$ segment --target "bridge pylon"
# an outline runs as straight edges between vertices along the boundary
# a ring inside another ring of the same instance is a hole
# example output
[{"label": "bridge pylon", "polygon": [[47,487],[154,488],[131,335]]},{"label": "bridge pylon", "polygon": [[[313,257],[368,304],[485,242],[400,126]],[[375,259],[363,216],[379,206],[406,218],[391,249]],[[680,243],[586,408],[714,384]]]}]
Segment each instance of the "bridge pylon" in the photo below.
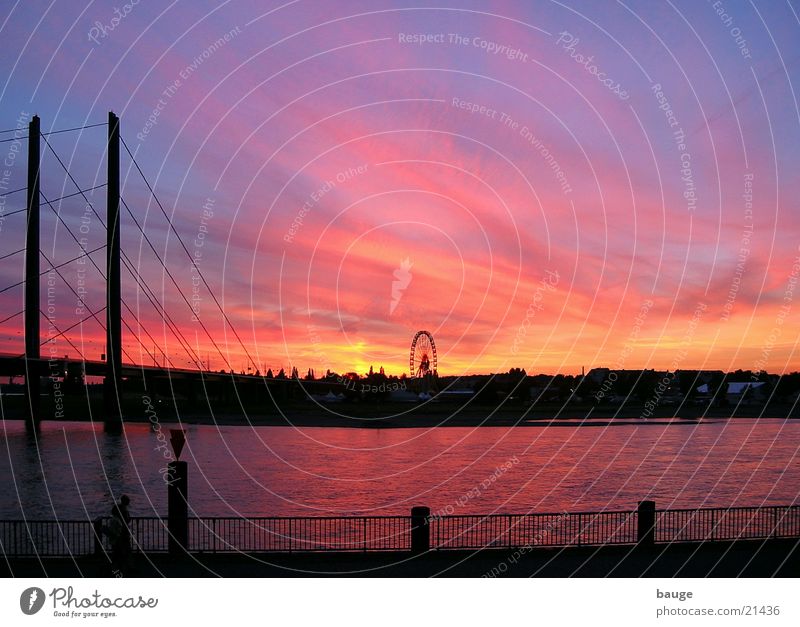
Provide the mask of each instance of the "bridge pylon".
[{"label": "bridge pylon", "polygon": [[29,123],[28,136],[27,209],[25,252],[24,323],[25,357],[25,375],[27,399],[26,424],[27,431],[37,431],[41,420],[40,357],[40,249],[40,118],[34,115]]},{"label": "bridge pylon", "polygon": [[120,430],[122,425],[122,387],[121,318],[120,236],[120,161],[119,157],[120,129],[119,118],[112,112],[108,113],[107,172],[107,236],[106,337],[106,372],[104,386],[105,426],[107,430]]}]

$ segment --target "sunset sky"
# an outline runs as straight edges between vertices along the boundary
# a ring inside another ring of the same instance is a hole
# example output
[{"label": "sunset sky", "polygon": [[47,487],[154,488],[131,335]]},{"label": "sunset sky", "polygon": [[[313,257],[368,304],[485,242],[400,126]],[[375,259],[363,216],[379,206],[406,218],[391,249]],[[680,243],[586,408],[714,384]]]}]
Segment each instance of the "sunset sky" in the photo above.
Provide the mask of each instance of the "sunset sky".
[{"label": "sunset sky", "polygon": [[[407,371],[409,343],[417,329],[432,331],[439,349],[439,372],[453,375],[524,368],[529,372],[576,373],[583,367],[797,370],[800,257],[800,139],[798,5],[785,2],[546,2],[385,2],[198,2],[152,3],[18,2],[0,24],[3,42],[0,129],[11,129],[38,113],[43,132],[102,122],[110,109],[120,116],[122,133],[180,236],[218,297],[247,350],[261,367],[365,372],[371,364],[396,374]],[[243,349],[191,266],[187,256],[123,149],[123,196],[222,352],[216,350],[124,209],[122,247],[201,357],[215,369],[248,367]],[[47,138],[83,189],[105,183],[104,126]],[[123,268],[124,299],[176,365],[187,367],[191,359]],[[57,263],[77,257],[79,248],[43,203],[42,253]],[[0,142],[2,193],[25,186],[26,143]],[[88,249],[103,245],[106,235],[94,215],[82,223],[86,203],[79,195],[60,202],[60,212],[78,235],[83,223]],[[49,200],[77,191],[43,141],[42,191]],[[89,308],[103,308],[103,283],[95,268],[74,262],[61,270],[75,288],[83,279]],[[55,323],[61,330],[81,320],[75,297],[60,278],[54,282]],[[103,329],[92,319],[67,335],[91,360],[103,353]],[[0,220],[0,256],[17,251],[24,243],[24,212]],[[23,352],[20,316],[2,324],[0,352]],[[0,288],[22,279],[23,255],[0,259]],[[22,287],[0,293],[0,319],[22,309]],[[124,329],[124,347],[137,362],[153,363],[132,333]],[[25,206],[24,192],[2,198],[1,215]],[[105,216],[105,188],[90,195],[100,215]],[[59,338],[56,354],[76,354]],[[124,319],[138,332],[136,318],[123,308]],[[42,279],[42,306],[48,299],[46,277]],[[104,269],[102,250],[93,256]]]}]

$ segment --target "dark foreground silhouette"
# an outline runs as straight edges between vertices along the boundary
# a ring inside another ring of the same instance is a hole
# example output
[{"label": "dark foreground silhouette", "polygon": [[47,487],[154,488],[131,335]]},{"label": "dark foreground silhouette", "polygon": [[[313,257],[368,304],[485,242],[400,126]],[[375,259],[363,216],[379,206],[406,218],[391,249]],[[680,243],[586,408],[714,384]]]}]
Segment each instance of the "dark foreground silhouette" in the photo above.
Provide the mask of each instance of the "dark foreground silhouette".
[{"label": "dark foreground silhouette", "polygon": [[[635,546],[536,548],[523,553],[509,549],[488,549],[480,551],[432,551],[418,555],[407,552],[365,553],[309,553],[234,555],[191,554],[178,558],[163,554],[133,554],[131,573],[143,577],[288,577],[311,576],[408,577],[449,576],[454,577],[800,577],[800,541],[779,539],[704,543],[675,543],[646,548]],[[76,558],[12,558],[1,563],[0,575],[19,577],[109,577],[107,561],[92,557]]]}]

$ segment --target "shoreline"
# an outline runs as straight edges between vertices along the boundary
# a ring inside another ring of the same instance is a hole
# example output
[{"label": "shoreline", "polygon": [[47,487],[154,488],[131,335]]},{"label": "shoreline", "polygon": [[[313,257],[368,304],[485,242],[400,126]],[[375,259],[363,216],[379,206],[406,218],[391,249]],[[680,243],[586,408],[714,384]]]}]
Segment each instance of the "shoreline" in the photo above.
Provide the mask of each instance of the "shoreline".
[{"label": "shoreline", "polygon": [[[452,427],[511,427],[538,428],[549,427],[673,426],[705,424],[736,419],[756,420],[765,417],[782,420],[800,419],[800,407],[781,402],[733,406],[681,405],[664,405],[647,412],[641,402],[616,405],[575,402],[568,403],[507,401],[496,404],[469,400],[435,400],[418,403],[361,401],[324,404],[298,399],[252,399],[240,398],[238,402],[193,398],[154,396],[143,403],[143,396],[127,393],[122,402],[123,422],[132,423],[244,426],[273,426],[376,429]],[[104,406],[100,395],[87,398],[67,397],[58,407],[44,394],[40,415],[43,423],[50,421],[77,422],[103,422]],[[5,396],[2,408],[1,420],[23,420],[28,410],[23,398]]]},{"label": "shoreline", "polygon": [[[497,427],[543,428],[548,427],[574,427],[657,426],[694,426],[734,420],[758,420],[762,418],[782,420],[797,420],[798,416],[776,411],[766,416],[759,415],[763,410],[745,415],[736,415],[721,408],[698,415],[689,411],[677,416],[671,407],[648,418],[642,418],[634,412],[613,412],[572,409],[566,416],[561,409],[502,408],[498,409],[474,407],[466,409],[442,404],[429,405],[411,407],[381,407],[376,412],[364,407],[350,406],[336,408],[349,411],[351,415],[315,407],[288,407],[283,410],[235,412],[228,408],[221,412],[205,413],[188,411],[177,414],[160,407],[155,422],[166,424],[261,427],[385,429],[466,427],[470,428]],[[87,412],[65,412],[64,416],[52,419],[45,418],[42,422],[102,422],[102,413],[97,411]],[[150,416],[131,412],[123,420],[130,424],[145,424],[154,422]],[[2,420],[21,421],[23,416],[3,412]],[[386,411],[396,409],[394,413]]]}]

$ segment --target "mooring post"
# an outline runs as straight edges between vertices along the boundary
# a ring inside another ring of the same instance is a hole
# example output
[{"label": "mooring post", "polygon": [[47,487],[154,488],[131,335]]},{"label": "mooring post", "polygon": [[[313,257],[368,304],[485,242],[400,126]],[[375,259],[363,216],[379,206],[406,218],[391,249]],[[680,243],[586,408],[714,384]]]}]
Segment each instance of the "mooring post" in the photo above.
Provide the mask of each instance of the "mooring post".
[{"label": "mooring post", "polygon": [[655,521],[656,505],[654,501],[647,500],[638,502],[637,517],[637,540],[639,545],[645,547],[652,547],[655,543]]},{"label": "mooring post", "polygon": [[188,551],[188,470],[187,463],[179,460],[180,456],[186,441],[186,431],[182,429],[170,429],[170,443],[175,457],[173,461],[169,462],[165,479],[168,486],[168,531],[169,535],[168,548],[170,554],[178,555]]},{"label": "mooring post", "polygon": [[422,553],[430,550],[430,507],[419,506],[411,508],[411,527],[410,531],[411,537],[411,551],[414,553]]},{"label": "mooring post", "polygon": [[26,384],[28,399],[28,411],[26,415],[26,427],[30,432],[39,429],[41,400],[40,395],[40,290],[39,279],[40,269],[39,265],[40,251],[40,118],[34,115],[29,125],[28,134],[27,220],[26,230],[25,277],[25,288],[24,293],[25,305],[24,322],[25,332]]},{"label": "mooring post", "polygon": [[169,535],[168,550],[171,555],[179,555],[188,550],[188,471],[187,462],[181,461],[173,461],[168,463],[168,472],[166,478],[168,485],[168,531]]},{"label": "mooring post", "polygon": [[119,217],[120,197],[119,120],[113,112],[108,113],[107,173],[107,295],[106,310],[106,373],[104,385],[105,409],[105,424],[107,429],[115,431],[120,429],[122,424],[121,406],[122,401],[121,368],[121,295],[120,272],[120,221]]}]

